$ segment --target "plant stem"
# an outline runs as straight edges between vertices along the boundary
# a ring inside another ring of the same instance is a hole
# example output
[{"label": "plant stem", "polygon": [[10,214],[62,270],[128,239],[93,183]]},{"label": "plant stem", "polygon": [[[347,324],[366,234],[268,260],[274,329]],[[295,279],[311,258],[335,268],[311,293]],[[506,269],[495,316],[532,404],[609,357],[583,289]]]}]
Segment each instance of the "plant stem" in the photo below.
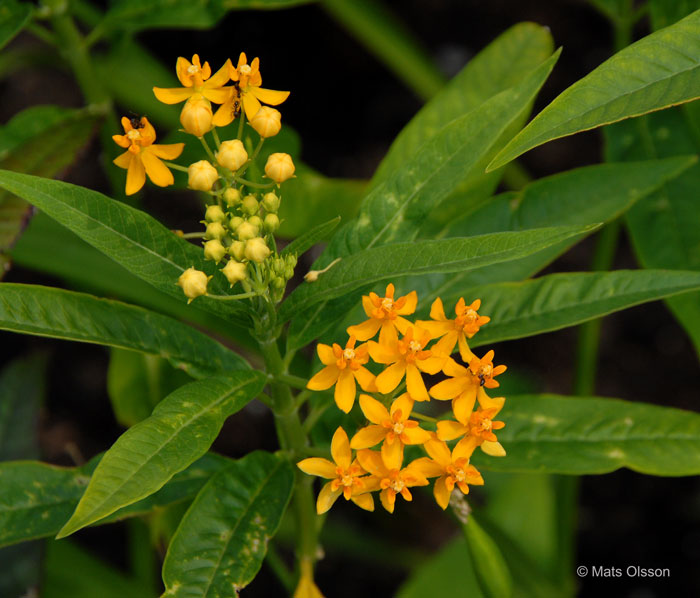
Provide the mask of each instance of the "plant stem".
[{"label": "plant stem", "polygon": [[235,177],[235,181],[245,186],[250,187],[264,189],[271,188],[277,184],[273,182],[269,183],[255,183],[247,180],[240,177]]},{"label": "plant stem", "polygon": [[219,136],[217,131],[214,127],[211,132],[212,132],[212,136],[214,140],[217,150],[220,149],[221,144]]},{"label": "plant stem", "polygon": [[284,587],[287,593],[291,594],[294,590],[294,581],[293,576],[282,559],[273,543],[269,543],[267,549],[267,553],[265,561]]},{"label": "plant stem", "polygon": [[188,168],[178,164],[170,161],[162,160],[164,164],[170,168],[184,172],[188,172]]},{"label": "plant stem", "polygon": [[296,376],[288,374],[280,374],[273,377],[279,381],[285,383],[292,387],[302,390],[304,390],[308,381],[306,379]]},{"label": "plant stem", "polygon": [[214,155],[207,142],[204,137],[198,137],[201,142],[207,154],[212,162],[212,163],[216,164],[216,160]]}]

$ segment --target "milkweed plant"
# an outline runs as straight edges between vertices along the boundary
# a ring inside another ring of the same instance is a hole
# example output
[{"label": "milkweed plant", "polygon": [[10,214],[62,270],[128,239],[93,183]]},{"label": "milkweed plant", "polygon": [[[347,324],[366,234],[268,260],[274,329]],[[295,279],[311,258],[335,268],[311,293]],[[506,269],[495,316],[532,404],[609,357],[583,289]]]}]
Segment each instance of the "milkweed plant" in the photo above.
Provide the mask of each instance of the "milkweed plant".
[{"label": "milkweed plant", "polygon": [[[0,328],[9,331],[112,346],[109,389],[117,420],[128,429],[103,453],[68,469],[32,460],[34,454],[4,453],[0,465],[0,546],[48,537],[65,538],[90,526],[139,517],[162,552],[162,587],[130,585],[121,596],[236,597],[261,571],[278,576],[279,595],[308,598],[342,594],[316,577],[337,540],[326,545],[324,527],[336,513],[360,508],[373,520],[403,516],[418,507],[423,517],[449,517],[465,533],[468,559],[450,581],[485,596],[533,595],[521,573],[560,596],[574,595],[573,561],[554,553],[563,574],[554,577],[523,550],[506,550],[510,528],[485,513],[489,502],[510,492],[502,473],[598,474],[625,467],[650,475],[680,476],[700,474],[700,415],[667,407],[593,396],[600,316],[645,302],[663,298],[698,349],[700,345],[700,234],[697,201],[700,176],[697,99],[700,95],[700,10],[678,15],[670,2],[650,2],[652,32],[631,44],[632,26],[648,13],[627,3],[593,2],[616,26],[616,52],[528,121],[531,106],[558,60],[549,29],[532,23],[517,24],[495,39],[446,84],[419,59],[412,63],[429,101],[402,130],[367,184],[325,178],[300,162],[296,140],[282,120],[286,101],[315,102],[312,90],[263,88],[263,62],[239,49],[216,69],[201,55],[173,57],[174,72],[153,67],[128,90],[96,72],[121,66],[120,52],[152,60],[139,46],[117,46],[113,32],[188,23],[187,2],[161,3],[113,2],[105,14],[79,3],[48,2],[40,7],[13,0],[0,9],[7,13],[1,45],[22,29],[60,50],[90,105],[83,110],[31,107],[0,128],[2,211],[4,264],[32,252],[34,222],[20,239],[33,205],[55,243],[55,257],[44,252],[39,270],[81,279],[81,261],[65,266],[66,229],[82,240],[76,251],[99,257],[92,286],[117,300],[38,284],[0,283]],[[578,366],[573,396],[524,393],[495,354],[495,343],[579,325]],[[548,141],[605,125],[605,162],[529,181],[514,159]],[[232,459],[210,449],[226,421],[255,400],[273,416],[276,449]],[[186,231],[169,229],[139,207],[140,192],[151,185],[181,193],[196,192],[202,214]],[[114,197],[55,179],[99,126]],[[1,428],[28,426],[16,418],[41,365],[19,358],[3,369]],[[596,259],[590,271],[534,275],[586,236],[597,233]],[[631,238],[640,269],[609,270],[622,226]],[[138,390],[118,390],[125,375],[140,387],[160,367],[164,392],[147,405]],[[152,295],[120,294],[110,282],[115,262],[136,286],[146,282]],[[115,46],[98,61],[88,50],[98,40]],[[343,21],[349,3],[327,2],[330,14]],[[575,501],[575,485],[555,500]],[[394,52],[412,55],[399,38]],[[361,2],[359,19],[373,19]],[[294,3],[269,0],[270,9]]]}]

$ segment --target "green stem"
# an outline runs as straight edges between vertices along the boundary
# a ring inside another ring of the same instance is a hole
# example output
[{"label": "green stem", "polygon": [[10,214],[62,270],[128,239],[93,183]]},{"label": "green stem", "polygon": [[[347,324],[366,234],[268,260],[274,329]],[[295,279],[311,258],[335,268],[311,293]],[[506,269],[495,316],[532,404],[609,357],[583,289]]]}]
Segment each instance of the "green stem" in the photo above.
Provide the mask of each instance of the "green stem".
[{"label": "green stem", "polygon": [[288,374],[279,374],[274,377],[274,379],[287,384],[297,389],[304,390],[308,381],[306,379],[296,376]]},{"label": "green stem", "polygon": [[204,137],[198,137],[201,142],[207,154],[212,162],[212,163],[216,164],[216,160],[214,155]]},{"label": "green stem", "polygon": [[237,139],[242,140],[244,128],[245,119],[245,115],[243,110],[241,106],[241,110],[239,116],[239,125],[237,135]]},{"label": "green stem", "polygon": [[180,165],[176,163],[170,161],[162,160],[164,164],[170,168],[184,172],[188,172],[188,168]]},{"label": "green stem", "polygon": [[39,24],[35,22],[30,22],[26,28],[30,33],[42,41],[49,45],[56,46],[56,38],[53,33],[46,28]]},{"label": "green stem", "polygon": [[294,579],[292,574],[282,559],[273,543],[269,543],[267,547],[267,553],[265,559],[265,561],[270,568],[284,587],[287,593],[290,594],[294,591]]},{"label": "green stem", "polygon": [[187,239],[203,238],[205,234],[204,232],[194,232],[190,233],[183,233],[181,236],[182,238]]},{"label": "green stem", "polygon": [[206,296],[212,299],[224,301],[233,300],[238,300],[253,297],[260,294],[254,290],[250,292],[233,295],[224,295],[226,296],[219,295],[215,295],[207,294]]},{"label": "green stem", "polygon": [[273,182],[269,183],[255,183],[247,180],[240,177],[235,177],[235,181],[245,186],[250,187],[264,189],[271,188],[277,184]]}]

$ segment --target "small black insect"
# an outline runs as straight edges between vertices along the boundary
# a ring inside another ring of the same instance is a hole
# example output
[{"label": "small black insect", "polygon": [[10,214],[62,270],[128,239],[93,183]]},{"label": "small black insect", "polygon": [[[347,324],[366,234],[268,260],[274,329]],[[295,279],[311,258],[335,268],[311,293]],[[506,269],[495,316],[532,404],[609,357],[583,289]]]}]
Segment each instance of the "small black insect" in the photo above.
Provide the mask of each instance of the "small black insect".
[{"label": "small black insect", "polygon": [[143,117],[133,112],[129,113],[133,116],[129,117],[130,123],[133,129],[139,129],[144,127],[144,123],[143,125],[142,120]]}]

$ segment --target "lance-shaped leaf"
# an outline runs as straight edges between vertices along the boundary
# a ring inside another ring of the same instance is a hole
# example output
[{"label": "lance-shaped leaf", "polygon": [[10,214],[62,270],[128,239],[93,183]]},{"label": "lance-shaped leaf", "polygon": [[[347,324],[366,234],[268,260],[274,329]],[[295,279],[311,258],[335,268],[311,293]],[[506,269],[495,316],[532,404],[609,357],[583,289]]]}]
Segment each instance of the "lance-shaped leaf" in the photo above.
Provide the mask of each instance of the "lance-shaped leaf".
[{"label": "lance-shaped leaf", "polygon": [[498,432],[498,439],[508,453],[503,458],[489,457],[476,450],[472,461],[479,469],[518,472],[541,472],[582,475],[607,473],[622,467],[627,467],[640,473],[664,476],[700,475],[700,414],[677,409],[614,399],[567,397],[552,395],[522,395],[509,397],[498,418],[506,423],[506,427]]},{"label": "lance-shaped leaf", "polygon": [[158,355],[168,360],[176,367],[183,369],[195,377],[200,377],[232,370],[245,369],[249,367],[245,360],[216,341],[193,328],[176,320],[142,308],[85,294],[48,287],[11,283],[5,283],[0,286],[0,329],[29,334],[119,347]]},{"label": "lance-shaped leaf", "polygon": [[[74,510],[86,488],[92,473],[103,456],[99,455],[82,467],[64,468],[33,461],[12,461],[0,463],[0,547],[33,539],[52,536],[57,533]],[[105,523],[143,514],[193,497],[215,473],[229,466],[232,462],[224,457],[210,453],[196,461],[185,470],[175,475],[163,488],[148,497],[117,511],[99,523]]]},{"label": "lance-shaped leaf", "polygon": [[[209,292],[216,295],[226,294],[222,275],[217,272],[213,262],[204,260],[202,249],[177,236],[146,213],[114,200],[100,193],[75,185],[7,171],[0,171],[0,186],[30,202],[93,246],[156,288],[185,302],[186,298],[176,283],[183,271],[191,266],[216,276],[209,284]],[[242,314],[247,311],[240,301],[219,301],[200,296],[197,300],[200,307],[221,315]]]},{"label": "lance-shaped leaf", "polygon": [[651,34],[619,52],[561,94],[549,105],[489,163],[488,170],[496,169],[529,150],[551,140],[692,100],[700,97],[700,9],[671,26]]},{"label": "lance-shaped leaf", "polygon": [[14,36],[18,34],[27,23],[31,17],[33,8],[29,3],[21,3],[16,0],[5,0],[0,7],[0,49],[2,49]]},{"label": "lance-shaped leaf", "polygon": [[294,472],[288,460],[257,450],[215,475],[201,491],[184,516],[169,546],[163,567],[163,578],[166,588],[163,597],[183,598],[195,596],[203,598],[224,598],[237,592],[251,582],[259,570],[266,553],[268,540],[275,534],[291,495],[294,481]]},{"label": "lance-shaped leaf", "polygon": [[[470,342],[470,346],[478,346],[511,339],[534,335],[574,325],[643,303],[686,292],[700,289],[700,272],[656,270],[623,270],[610,272],[591,272],[552,274],[528,281],[499,283],[469,288],[467,300],[479,297],[483,303],[480,312],[492,318]],[[447,315],[462,295],[454,295],[443,299]]]},{"label": "lance-shaped leaf", "polygon": [[414,274],[437,272],[460,272],[525,256],[571,237],[584,235],[596,229],[596,225],[584,227],[556,227],[518,232],[509,232],[465,238],[393,244],[361,251],[343,259],[312,283],[304,283],[293,292],[282,305],[279,312],[279,319],[283,322],[314,303],[335,298],[372,283],[388,279]]},{"label": "lance-shaped leaf", "polygon": [[481,590],[486,598],[509,598],[512,594],[512,581],[510,573],[502,554],[495,542],[483,529],[472,514],[462,525],[463,530],[467,543],[470,558]]},{"label": "lance-shaped leaf", "polygon": [[325,240],[332,232],[340,222],[340,217],[338,216],[313,228],[295,239],[284,248],[280,255],[285,258],[288,255],[300,255],[321,241]]},{"label": "lance-shaped leaf", "polygon": [[119,509],[146,497],[160,489],[177,473],[183,470],[208,450],[218,434],[226,418],[242,408],[262,390],[266,379],[260,372],[243,371],[192,383],[180,388],[160,402],[150,417],[126,431],[105,454],[95,471],[85,492],[71,518],[60,531],[57,537],[64,537],[109,515]]}]

